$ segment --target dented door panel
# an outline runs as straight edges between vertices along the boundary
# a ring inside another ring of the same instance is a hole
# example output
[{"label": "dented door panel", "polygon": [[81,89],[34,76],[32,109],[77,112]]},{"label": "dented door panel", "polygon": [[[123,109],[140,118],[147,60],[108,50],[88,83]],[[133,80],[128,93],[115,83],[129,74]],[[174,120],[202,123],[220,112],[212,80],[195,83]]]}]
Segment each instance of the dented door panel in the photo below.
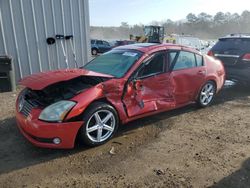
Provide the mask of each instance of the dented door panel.
[{"label": "dented door panel", "polygon": [[125,95],[123,101],[126,107],[128,116],[131,117],[139,115],[144,113],[148,113],[154,111],[165,109],[167,110],[173,108],[175,105],[173,94],[172,92],[173,88],[169,78],[169,74],[168,73],[165,73],[157,75],[151,77],[145,78],[141,80],[141,89],[139,90],[135,87],[133,82],[129,83],[126,94]]},{"label": "dented door panel", "polygon": [[[196,96],[199,91],[200,87],[201,87],[205,80],[205,73],[206,75],[205,67],[196,67],[194,68],[181,70],[175,71],[172,72],[170,77],[171,81],[172,82],[174,87],[173,94],[174,95],[176,100],[176,104],[179,105],[187,103],[191,101],[194,101]],[[204,74],[201,72],[204,71]]]}]

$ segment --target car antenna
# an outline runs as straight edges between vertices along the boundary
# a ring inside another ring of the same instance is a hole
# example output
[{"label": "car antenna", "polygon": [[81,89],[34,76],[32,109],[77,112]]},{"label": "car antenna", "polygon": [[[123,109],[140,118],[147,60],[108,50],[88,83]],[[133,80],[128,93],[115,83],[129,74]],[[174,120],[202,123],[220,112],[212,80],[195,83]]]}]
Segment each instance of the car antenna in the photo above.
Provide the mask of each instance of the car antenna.
[{"label": "car antenna", "polygon": [[79,68],[76,58],[75,48],[73,39],[73,35],[67,35],[66,37],[65,35],[65,40],[70,40],[71,51],[72,51],[73,56],[75,64],[75,67],[78,68]]}]

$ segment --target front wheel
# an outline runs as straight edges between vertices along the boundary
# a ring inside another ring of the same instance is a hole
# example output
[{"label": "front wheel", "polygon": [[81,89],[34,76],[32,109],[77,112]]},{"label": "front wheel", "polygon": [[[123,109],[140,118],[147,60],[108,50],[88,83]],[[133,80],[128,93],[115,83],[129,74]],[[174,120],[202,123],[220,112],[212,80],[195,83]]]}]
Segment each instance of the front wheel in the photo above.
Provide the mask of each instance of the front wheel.
[{"label": "front wheel", "polygon": [[92,55],[96,56],[98,53],[97,48],[96,50],[95,48],[91,50]]},{"label": "front wheel", "polygon": [[198,97],[197,102],[200,107],[205,107],[209,106],[212,102],[216,93],[216,87],[214,83],[215,82],[209,81],[208,81],[202,88],[200,92]]},{"label": "front wheel", "polygon": [[110,105],[106,103],[100,102],[96,102],[91,105],[87,110],[84,115],[83,120],[84,120],[84,124],[80,130],[80,138],[84,143],[85,144],[91,146],[95,146],[103,144],[112,138],[116,131],[117,131],[119,122],[118,116],[116,110]]}]

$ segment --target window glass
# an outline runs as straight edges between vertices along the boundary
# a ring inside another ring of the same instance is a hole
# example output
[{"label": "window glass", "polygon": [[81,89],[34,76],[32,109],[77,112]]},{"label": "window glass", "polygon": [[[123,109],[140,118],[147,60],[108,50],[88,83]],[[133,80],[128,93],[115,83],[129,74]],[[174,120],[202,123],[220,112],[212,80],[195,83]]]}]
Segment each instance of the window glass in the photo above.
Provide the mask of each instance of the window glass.
[{"label": "window glass", "polygon": [[152,59],[145,63],[147,64],[139,71],[138,76],[139,77],[144,77],[152,75],[163,72],[164,70],[164,65],[165,53],[158,53],[160,54],[156,54]]},{"label": "window glass", "polygon": [[93,40],[91,40],[91,44],[94,44],[96,42]]},{"label": "window glass", "polygon": [[218,41],[212,49],[215,53],[223,54],[236,55],[240,55],[244,53],[249,52],[250,46],[250,38],[223,38]]},{"label": "window glass", "polygon": [[94,59],[83,67],[85,69],[96,72],[112,75],[116,77],[122,77],[129,69],[142,55],[142,53],[137,51],[119,50],[113,50],[101,55]]},{"label": "window glass", "polygon": [[203,66],[203,57],[200,55],[196,54],[196,58],[197,66]]},{"label": "window glass", "polygon": [[174,62],[175,58],[178,53],[179,52],[169,52],[169,65],[171,66]]},{"label": "window glass", "polygon": [[195,56],[193,53],[181,51],[182,52],[180,52],[174,67],[173,70],[187,69],[189,68],[196,67],[196,63]]},{"label": "window glass", "polygon": [[99,40],[96,42],[99,46],[101,44],[102,46],[103,42],[104,41],[99,41]]},{"label": "window glass", "polygon": [[104,41],[103,40],[103,44],[107,46],[110,46],[108,42]]}]

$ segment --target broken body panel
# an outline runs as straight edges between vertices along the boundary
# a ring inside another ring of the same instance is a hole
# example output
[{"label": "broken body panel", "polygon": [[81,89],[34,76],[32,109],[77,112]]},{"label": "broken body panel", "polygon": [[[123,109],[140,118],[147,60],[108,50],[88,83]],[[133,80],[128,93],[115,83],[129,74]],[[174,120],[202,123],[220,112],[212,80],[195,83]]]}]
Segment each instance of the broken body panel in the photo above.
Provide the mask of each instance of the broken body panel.
[{"label": "broken body panel", "polygon": [[[38,133],[41,129],[34,129],[34,127],[41,127],[38,123],[45,124],[47,123],[38,120],[38,114],[47,106],[61,100],[68,100],[75,101],[76,105],[69,112],[62,123],[57,123],[55,127],[55,132],[58,130],[62,131],[63,123],[68,125],[73,124],[75,128],[71,130],[71,141],[64,140],[64,144],[59,146],[61,148],[72,148],[79,129],[84,123],[81,118],[86,109],[95,101],[104,101],[110,104],[116,109],[121,123],[123,124],[133,120],[154,114],[183,106],[195,101],[200,90],[204,83],[208,80],[213,80],[216,84],[218,92],[224,83],[224,70],[221,63],[204,56],[204,66],[195,68],[176,71],[164,71],[163,73],[140,79],[133,78],[134,74],[138,69],[151,55],[158,51],[177,50],[183,49],[192,52],[199,53],[191,49],[172,45],[158,45],[158,47],[146,47],[139,50],[144,53],[141,57],[128,71],[122,78],[116,78],[110,75],[95,72],[82,69],[74,69],[57,71],[53,71],[45,73],[39,73],[23,79],[20,83],[27,87],[25,97],[38,105],[29,113],[35,113],[36,121],[31,121],[34,116],[28,116],[27,120],[17,111],[17,120],[21,131],[32,143],[41,147],[57,147],[53,145],[44,144],[38,144],[30,135],[45,136]],[[48,134],[50,138],[58,136],[56,133]],[[66,137],[68,130],[64,133],[59,133]],[[133,46],[131,49],[139,49]],[[18,99],[16,106],[18,110]],[[123,49],[123,46],[118,49]]]}]

